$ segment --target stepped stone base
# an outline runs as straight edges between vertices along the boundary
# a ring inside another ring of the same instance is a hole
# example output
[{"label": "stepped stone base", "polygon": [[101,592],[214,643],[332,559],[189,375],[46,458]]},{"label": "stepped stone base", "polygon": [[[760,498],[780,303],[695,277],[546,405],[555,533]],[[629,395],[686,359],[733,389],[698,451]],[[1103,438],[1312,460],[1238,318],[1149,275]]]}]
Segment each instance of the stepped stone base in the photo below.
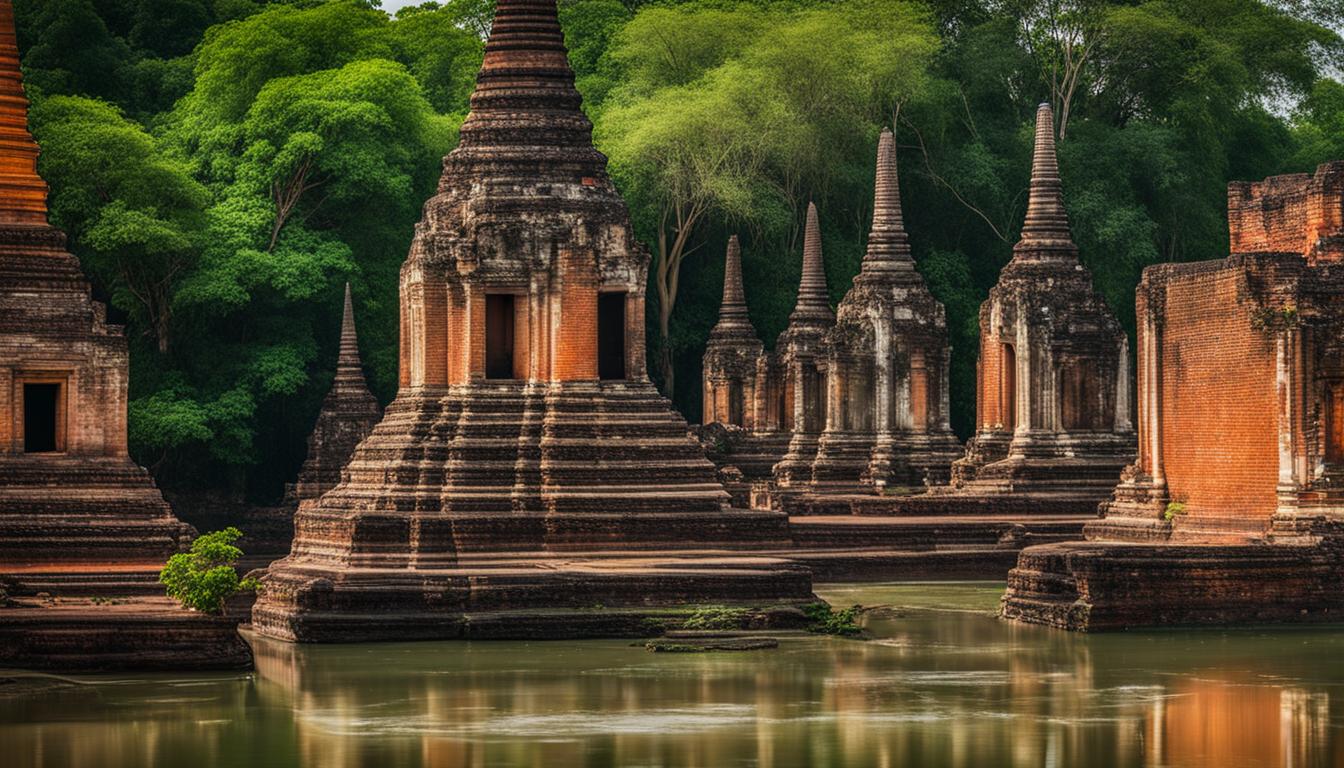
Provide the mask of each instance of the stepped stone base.
[{"label": "stepped stone base", "polygon": [[7,565],[71,563],[156,562],[160,565],[173,554],[183,550],[195,535],[194,529],[176,519],[146,471],[123,458],[99,458],[20,454],[0,457],[0,571]]},{"label": "stepped stone base", "polygon": [[299,642],[334,642],[474,638],[501,639],[644,636],[661,632],[660,617],[689,612],[706,605],[728,605],[779,613],[781,621],[796,620],[798,608],[818,602],[811,590],[811,575],[805,567],[780,559],[685,552],[648,557],[635,553],[608,553],[549,558],[535,556],[468,559],[454,567],[422,569],[332,568],[295,562],[285,563],[264,578],[264,597],[252,610],[252,628],[262,635]]},{"label": "stepped stone base", "polygon": [[1018,553],[1028,546],[1078,539],[1091,517],[1057,517],[1026,521],[1013,516],[912,517],[888,518],[845,516],[803,516],[789,519],[794,546],[787,556],[809,567],[817,581],[879,581],[973,579],[1002,580],[1017,561]]},{"label": "stepped stone base", "polygon": [[167,599],[140,596],[96,603],[88,599],[64,598],[47,599],[17,598],[0,607],[0,666],[58,670],[64,672],[126,670],[227,670],[251,668],[251,653],[237,631],[239,618],[211,616],[184,609]]},{"label": "stepped stone base", "polygon": [[1256,544],[1236,546],[1085,542],[1074,542],[1031,547],[1023,551],[1010,575],[1000,614],[1006,619],[1079,631],[1100,631],[1147,627],[1328,621],[1344,621],[1344,551],[1336,546],[1295,546]]}]

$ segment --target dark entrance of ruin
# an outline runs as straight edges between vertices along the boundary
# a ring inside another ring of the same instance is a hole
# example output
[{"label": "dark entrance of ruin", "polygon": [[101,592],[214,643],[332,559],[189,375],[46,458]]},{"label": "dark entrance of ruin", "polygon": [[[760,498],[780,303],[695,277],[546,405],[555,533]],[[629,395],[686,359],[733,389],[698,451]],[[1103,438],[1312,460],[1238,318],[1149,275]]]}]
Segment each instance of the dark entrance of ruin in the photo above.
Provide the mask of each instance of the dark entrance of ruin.
[{"label": "dark entrance of ruin", "polygon": [[509,294],[486,295],[486,379],[511,379],[516,378],[514,369],[515,319],[514,305],[515,297]]},{"label": "dark entrance of ruin", "polygon": [[1002,413],[1003,430],[1012,433],[1016,428],[1017,370],[1016,360],[1014,347],[1010,344],[1002,344],[1000,372],[1000,406]]},{"label": "dark entrance of ruin", "polygon": [[61,388],[60,384],[52,383],[35,383],[23,385],[24,423],[24,451],[28,453],[40,453],[57,452],[60,448],[59,412]]},{"label": "dark entrance of ruin", "polygon": [[598,299],[598,377],[603,380],[621,380],[626,378],[626,342],[625,335],[626,293],[600,293]]},{"label": "dark entrance of ruin", "polygon": [[744,426],[744,416],[743,389],[742,382],[736,378],[729,382],[728,393],[728,423],[735,426]]},{"label": "dark entrance of ruin", "polygon": [[1333,469],[1344,470],[1344,381],[1332,381],[1326,383],[1324,408],[1325,416],[1325,460]]}]

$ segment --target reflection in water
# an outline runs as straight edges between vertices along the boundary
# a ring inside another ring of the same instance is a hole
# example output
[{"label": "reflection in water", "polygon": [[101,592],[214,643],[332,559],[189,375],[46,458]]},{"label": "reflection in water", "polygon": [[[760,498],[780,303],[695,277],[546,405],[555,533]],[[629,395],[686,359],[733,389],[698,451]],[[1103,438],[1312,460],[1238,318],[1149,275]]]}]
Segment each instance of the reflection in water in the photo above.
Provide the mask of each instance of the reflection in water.
[{"label": "reflection in water", "polygon": [[856,588],[825,595],[834,602],[959,608],[954,611],[917,608],[868,615],[871,642],[800,636],[762,653],[653,654],[624,642],[456,643],[301,647],[253,638],[258,670],[254,676],[92,678],[79,685],[0,701],[0,764],[18,766],[452,766],[1174,766],[1344,766],[1344,632],[1331,628],[1182,632],[1082,636],[1000,623],[990,615],[999,587],[998,586]]}]

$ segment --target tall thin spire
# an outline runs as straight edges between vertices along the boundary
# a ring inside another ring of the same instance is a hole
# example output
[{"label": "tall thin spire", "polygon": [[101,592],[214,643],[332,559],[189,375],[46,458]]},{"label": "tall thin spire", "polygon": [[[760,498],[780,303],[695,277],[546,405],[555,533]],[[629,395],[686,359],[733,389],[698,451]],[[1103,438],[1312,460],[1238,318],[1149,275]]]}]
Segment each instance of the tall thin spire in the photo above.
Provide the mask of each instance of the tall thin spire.
[{"label": "tall thin spire", "polygon": [[43,225],[47,223],[47,186],[37,173],[39,149],[28,128],[27,120],[29,103],[23,87],[12,0],[0,0],[0,224]]},{"label": "tall thin spire", "polygon": [[814,203],[810,203],[807,212],[801,280],[795,307],[790,317],[790,325],[812,322],[821,322],[830,323],[834,321],[834,314],[830,307],[825,275],[817,210]]},{"label": "tall thin spire", "polygon": [[367,389],[359,352],[351,289],[348,281],[345,286],[344,309],[336,374],[333,389],[354,386]]},{"label": "tall thin spire", "polygon": [[1054,134],[1054,117],[1052,108],[1047,102],[1038,107],[1029,202],[1026,218],[1019,243],[1015,247],[1015,253],[1053,251],[1075,253],[1077,249],[1072,238],[1062,198],[1062,187],[1058,170]]},{"label": "tall thin spire", "polygon": [[754,338],[754,330],[750,321],[742,284],[740,245],[737,235],[733,235],[728,242],[725,265],[725,272],[722,301],[717,323],[711,332],[712,336],[737,335],[744,332]]},{"label": "tall thin spire", "polygon": [[861,270],[867,272],[913,269],[914,265],[904,224],[899,185],[894,137],[890,129],[884,128],[880,134],[878,146],[873,221]]}]

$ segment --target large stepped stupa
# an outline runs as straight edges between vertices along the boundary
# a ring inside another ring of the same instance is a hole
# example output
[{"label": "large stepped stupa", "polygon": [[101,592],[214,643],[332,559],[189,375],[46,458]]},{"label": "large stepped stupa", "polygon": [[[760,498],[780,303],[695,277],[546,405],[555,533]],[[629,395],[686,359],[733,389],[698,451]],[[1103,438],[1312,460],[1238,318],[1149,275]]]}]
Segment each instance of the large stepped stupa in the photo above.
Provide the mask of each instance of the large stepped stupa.
[{"label": "large stepped stupa", "polygon": [[446,159],[438,193],[428,201],[401,275],[400,391],[382,421],[355,451],[337,487],[300,507],[292,553],[271,566],[252,618],[260,633],[302,641],[647,632],[649,613],[709,602],[763,607],[812,602],[809,572],[789,562],[744,556],[741,551],[786,546],[786,518],[774,511],[733,509],[712,465],[645,374],[644,301],[649,255],[633,238],[628,211],[606,172],[606,158],[593,147],[552,0],[500,0],[460,144]]}]

